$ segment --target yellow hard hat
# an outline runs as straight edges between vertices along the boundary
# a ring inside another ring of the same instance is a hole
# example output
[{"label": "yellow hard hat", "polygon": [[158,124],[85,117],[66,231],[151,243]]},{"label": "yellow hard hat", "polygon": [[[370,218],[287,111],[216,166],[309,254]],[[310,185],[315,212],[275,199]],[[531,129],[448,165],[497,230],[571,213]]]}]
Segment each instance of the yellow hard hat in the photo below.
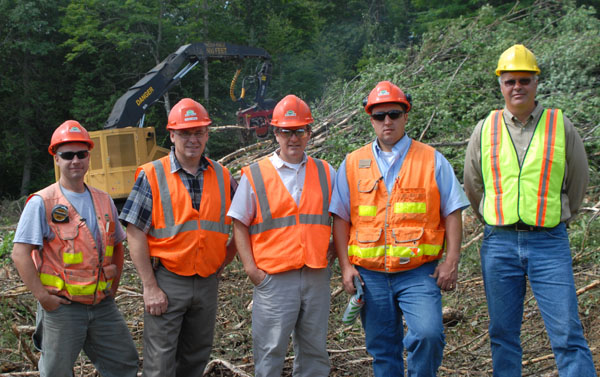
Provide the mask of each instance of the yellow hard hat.
[{"label": "yellow hard hat", "polygon": [[534,54],[522,44],[516,44],[504,51],[498,60],[498,64],[495,75],[500,76],[502,72],[513,71],[523,71],[534,72],[538,75],[541,72],[539,68]]}]

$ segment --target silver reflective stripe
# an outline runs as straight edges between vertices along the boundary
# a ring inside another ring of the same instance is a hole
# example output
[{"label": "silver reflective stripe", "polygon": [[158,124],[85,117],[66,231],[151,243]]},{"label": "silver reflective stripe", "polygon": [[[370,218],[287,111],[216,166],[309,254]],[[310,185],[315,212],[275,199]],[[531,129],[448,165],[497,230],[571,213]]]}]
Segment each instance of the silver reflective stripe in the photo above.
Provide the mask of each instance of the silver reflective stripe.
[{"label": "silver reflective stripe", "polygon": [[[159,188],[159,192],[163,207],[163,216],[165,223],[165,228],[151,228],[149,234],[154,237],[159,239],[172,237],[182,232],[198,230],[198,222],[193,220],[180,224],[175,224],[172,202],[164,168],[160,160],[152,161],[152,163],[155,169]],[[214,222],[206,220],[201,220],[201,228],[205,230],[225,233],[229,233],[229,225],[225,225],[225,193],[223,171],[221,165],[211,160],[216,175],[220,194],[221,203],[220,214],[220,222]]]},{"label": "silver reflective stripe", "polygon": [[163,228],[151,228],[149,232],[151,236],[159,239],[172,237],[180,233],[188,231],[192,231],[197,230],[197,221],[189,221],[183,224],[173,225],[169,227]]},{"label": "silver reflective stripe", "polygon": [[172,237],[181,232],[197,230],[197,221],[189,221],[183,224],[175,224],[172,204],[171,197],[166,178],[164,168],[160,160],[156,160],[152,162],[155,169],[158,183],[160,198],[163,205],[163,216],[165,223],[165,228],[152,228],[149,230],[149,234],[154,237],[159,239]]},{"label": "silver reflective stripe", "polygon": [[[262,175],[258,163],[250,164],[250,170],[255,187],[257,200],[260,207],[263,221],[258,224],[251,225],[249,228],[249,234],[256,234],[270,230],[296,225],[295,216],[288,216],[281,218],[273,219],[266,193],[266,189]],[[312,214],[300,214],[299,219],[302,224],[330,225],[328,212],[329,202],[329,186],[324,166],[321,160],[312,159],[316,163],[323,199],[323,213],[318,215]]]},{"label": "silver reflective stripe", "polygon": [[[538,192],[538,196],[540,199],[536,221],[536,223],[541,225],[543,221],[544,210],[546,209],[547,193],[547,186],[549,183],[548,177],[550,173],[549,169],[552,163],[546,163],[542,164],[543,168],[541,180],[541,186]],[[546,161],[550,161],[549,155],[553,148],[553,143],[555,139],[556,127],[556,109],[547,109],[544,113],[547,124],[549,124],[549,128],[547,134],[547,143],[544,147],[543,155]]]},{"label": "silver reflective stripe", "polygon": [[265,220],[261,223],[249,226],[249,233],[250,235],[261,233],[269,230],[287,227],[292,226],[296,224],[295,216],[288,216],[281,218]]},{"label": "silver reflective stripe", "polygon": [[296,223],[294,216],[288,216],[283,218],[273,219],[269,204],[267,197],[264,181],[258,163],[254,163],[250,165],[250,170],[255,187],[258,203],[260,207],[263,221],[259,224],[251,225],[249,228],[249,234],[257,234],[269,230],[295,225]]},{"label": "silver reflective stripe", "polygon": [[329,186],[325,169],[325,167],[322,161],[317,159],[313,159],[316,165],[318,173],[322,194],[323,201],[323,205],[322,214],[318,215],[314,215],[300,214],[300,223],[305,224],[330,225],[330,220],[328,211],[329,205]]},{"label": "silver reflective stripe", "polygon": [[200,225],[201,229],[211,231],[229,234],[230,225],[225,224],[226,212],[226,208],[225,185],[224,180],[223,169],[221,165],[217,162],[213,160],[208,159],[212,165],[216,175],[220,196],[220,213],[219,222],[215,222],[206,220],[201,220]]},{"label": "silver reflective stripe", "polygon": [[326,215],[317,215],[313,214],[309,215],[305,214],[300,214],[300,218],[299,219],[301,224],[322,225],[330,225],[330,219],[328,214]]},{"label": "silver reflective stripe", "polygon": [[230,229],[230,225],[229,225],[222,223],[205,220],[201,220],[200,223],[201,229],[209,231],[217,232],[221,233],[228,234]]}]

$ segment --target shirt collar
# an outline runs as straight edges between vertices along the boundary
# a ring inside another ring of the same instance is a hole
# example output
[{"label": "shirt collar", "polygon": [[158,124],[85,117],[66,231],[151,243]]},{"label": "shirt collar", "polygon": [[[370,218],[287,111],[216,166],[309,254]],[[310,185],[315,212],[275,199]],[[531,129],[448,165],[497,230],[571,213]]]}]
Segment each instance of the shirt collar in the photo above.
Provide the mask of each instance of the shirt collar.
[{"label": "shirt collar", "polygon": [[[392,147],[392,152],[395,157],[401,156],[406,154],[411,144],[411,140],[405,132],[403,137]],[[378,144],[377,139],[375,139],[373,143],[373,152],[377,158],[379,157],[383,151]]]},{"label": "shirt collar", "polygon": [[[185,171],[180,164],[175,154],[175,149],[172,145],[171,150],[169,156],[170,156],[170,160],[171,172],[172,174],[180,170],[181,170]],[[198,172],[206,170],[210,164],[204,154],[202,154],[199,164],[199,168]]]},{"label": "shirt collar", "polygon": [[538,101],[534,101],[536,105],[531,113],[528,117],[526,122],[522,123],[519,119],[508,110],[506,106],[504,107],[504,111],[507,115],[503,118],[507,120],[512,124],[517,127],[524,127],[531,123],[534,120],[539,118],[541,114],[544,109],[539,103]]},{"label": "shirt collar", "polygon": [[[296,165],[297,164],[292,164],[285,162],[287,161],[282,160],[278,153],[280,150],[279,148],[271,155],[270,160],[273,164],[276,169],[279,169],[285,166],[285,167],[292,168],[292,165]],[[302,166],[306,164],[307,160],[307,156],[305,152],[304,151],[302,161],[300,162],[300,166]]]}]

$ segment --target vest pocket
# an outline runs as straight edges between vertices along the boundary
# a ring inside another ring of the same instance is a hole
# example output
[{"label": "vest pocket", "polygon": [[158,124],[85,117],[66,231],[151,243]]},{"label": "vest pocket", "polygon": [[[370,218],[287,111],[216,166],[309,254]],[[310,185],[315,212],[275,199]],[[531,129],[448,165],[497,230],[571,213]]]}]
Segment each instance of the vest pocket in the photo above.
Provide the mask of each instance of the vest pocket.
[{"label": "vest pocket", "polygon": [[358,228],[356,231],[356,238],[358,243],[375,243],[379,241],[384,230],[380,228]]},{"label": "vest pocket", "polygon": [[416,244],[422,237],[424,233],[424,228],[420,227],[404,227],[400,228],[396,228],[392,229],[392,237],[395,244],[402,244],[409,243]]}]

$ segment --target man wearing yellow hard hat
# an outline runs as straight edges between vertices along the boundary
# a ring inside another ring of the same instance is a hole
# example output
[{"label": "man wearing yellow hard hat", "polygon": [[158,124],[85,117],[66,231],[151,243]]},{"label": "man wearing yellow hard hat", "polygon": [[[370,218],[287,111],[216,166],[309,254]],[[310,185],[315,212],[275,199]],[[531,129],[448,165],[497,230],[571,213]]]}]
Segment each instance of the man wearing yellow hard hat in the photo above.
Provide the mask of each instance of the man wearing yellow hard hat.
[{"label": "man wearing yellow hard hat", "polygon": [[489,326],[494,376],[521,376],[522,354],[520,334],[527,278],[535,297],[551,343],[560,376],[596,376],[592,356],[584,336],[578,313],[578,306],[572,268],[571,252],[566,227],[581,205],[589,180],[587,159],[582,140],[571,122],[560,109],[544,107],[535,100],[540,71],[534,54],[523,45],[517,44],[504,51],[500,57],[496,71],[505,104],[503,110],[494,110],[476,126],[468,144],[464,173],[465,191],[478,216],[485,224],[481,255],[481,263],[490,320]]}]

